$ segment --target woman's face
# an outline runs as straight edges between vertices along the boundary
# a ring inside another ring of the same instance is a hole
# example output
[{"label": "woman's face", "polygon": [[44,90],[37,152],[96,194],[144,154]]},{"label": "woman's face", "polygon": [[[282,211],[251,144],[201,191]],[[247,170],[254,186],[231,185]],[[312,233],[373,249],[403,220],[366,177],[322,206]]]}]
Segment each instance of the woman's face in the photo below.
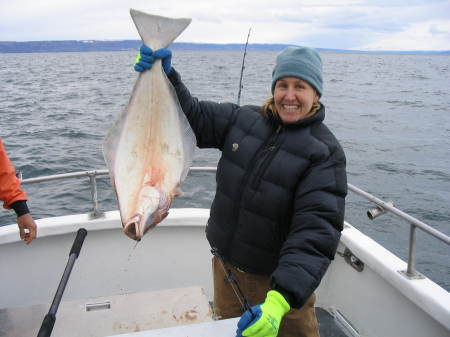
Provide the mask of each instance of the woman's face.
[{"label": "woman's face", "polygon": [[295,77],[285,77],[278,80],[275,85],[274,94],[274,102],[279,116],[284,123],[292,123],[301,120],[308,116],[313,104],[318,101],[319,97],[313,87],[307,82]]}]

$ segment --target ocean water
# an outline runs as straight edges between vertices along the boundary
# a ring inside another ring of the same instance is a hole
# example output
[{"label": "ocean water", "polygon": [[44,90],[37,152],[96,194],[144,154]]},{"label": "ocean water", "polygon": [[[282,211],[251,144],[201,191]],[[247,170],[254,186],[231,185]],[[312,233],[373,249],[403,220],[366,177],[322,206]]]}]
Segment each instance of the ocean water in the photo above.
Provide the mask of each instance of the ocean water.
[{"label": "ocean water", "polygon": [[[347,155],[348,182],[386,200],[393,200],[396,206],[448,235],[450,228],[450,55],[414,55],[339,53],[321,53],[324,64],[324,94],[322,100],[326,107],[326,123],[339,139]],[[24,178],[106,168],[101,151],[103,139],[109,127],[126,105],[136,76],[133,67],[135,52],[72,53],[0,54],[0,133],[16,168],[22,171]],[[201,99],[236,102],[242,57],[242,51],[174,51],[173,63],[192,93]],[[86,178],[58,182],[24,185],[29,197],[29,205],[35,218],[90,211],[90,193]],[[346,220],[405,260],[408,253],[409,224],[387,213],[371,222],[365,214],[372,204],[350,192],[347,199]],[[277,51],[252,51],[247,54],[241,104],[259,104],[268,97],[272,70]],[[450,291],[450,247],[420,231],[417,235],[417,269]],[[209,207],[214,193],[214,175],[210,173],[191,173],[183,185],[184,195],[175,200],[173,207]],[[107,177],[98,180],[100,208],[104,211],[118,208]],[[216,166],[220,153],[215,150],[197,150],[194,166]],[[0,225],[15,223],[13,211],[1,210]]]}]

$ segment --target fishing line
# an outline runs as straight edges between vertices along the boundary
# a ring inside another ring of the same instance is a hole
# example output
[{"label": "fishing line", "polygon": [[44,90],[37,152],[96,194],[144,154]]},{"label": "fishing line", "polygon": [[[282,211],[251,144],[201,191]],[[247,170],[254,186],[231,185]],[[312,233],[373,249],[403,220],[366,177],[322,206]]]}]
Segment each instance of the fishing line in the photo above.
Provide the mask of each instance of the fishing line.
[{"label": "fishing line", "polygon": [[211,249],[211,253],[218,258],[220,264],[232,289],[241,305],[244,311],[249,311],[253,318],[257,317],[256,316],[252,309],[250,304],[240,287],[236,277],[229,268],[227,268],[222,258],[218,253],[217,249]]}]

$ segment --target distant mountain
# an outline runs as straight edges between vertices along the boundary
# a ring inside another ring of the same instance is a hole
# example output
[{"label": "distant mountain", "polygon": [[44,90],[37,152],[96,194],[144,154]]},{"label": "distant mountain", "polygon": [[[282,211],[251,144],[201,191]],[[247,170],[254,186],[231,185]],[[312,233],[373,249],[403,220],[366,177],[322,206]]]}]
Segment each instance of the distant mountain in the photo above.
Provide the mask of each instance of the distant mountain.
[{"label": "distant mountain", "polygon": [[[91,40],[64,40],[62,41],[30,41],[26,42],[6,41],[0,41],[0,53],[23,53],[66,52],[82,52],[105,51],[116,51],[137,50],[141,44],[141,40],[119,40],[115,41]],[[175,50],[244,50],[245,44],[223,44],[201,43],[172,43],[171,48]],[[364,53],[400,53],[443,54],[450,54],[450,51],[362,51],[338,49],[317,48],[317,50],[327,52],[340,52],[353,53],[357,52]],[[248,50],[272,50],[279,51],[291,45],[288,44],[248,44]]]},{"label": "distant mountain", "polygon": [[[40,41],[16,42],[0,41],[0,53],[27,53],[50,52],[80,52],[103,51],[116,51],[137,50],[142,42],[139,40],[121,40],[113,41],[91,40],[66,40],[62,41]],[[171,48],[175,50],[244,50],[244,44],[222,44],[200,43],[172,43]],[[248,50],[281,50],[288,46],[287,44],[248,44]]]}]

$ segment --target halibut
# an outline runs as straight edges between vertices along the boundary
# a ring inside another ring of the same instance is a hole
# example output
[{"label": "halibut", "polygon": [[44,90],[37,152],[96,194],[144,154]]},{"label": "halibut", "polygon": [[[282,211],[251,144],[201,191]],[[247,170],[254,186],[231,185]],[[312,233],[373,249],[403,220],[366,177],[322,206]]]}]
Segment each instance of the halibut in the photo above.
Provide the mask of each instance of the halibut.
[{"label": "halibut", "polygon": [[[155,226],[167,216],[171,202],[179,192],[179,187],[185,178],[192,163],[196,142],[195,136],[181,108],[177,96],[162,67],[161,60],[157,60],[150,69],[139,74],[132,91],[128,104],[108,133],[103,143],[103,154],[108,168],[111,181],[117,197],[124,234],[134,240],[139,241],[147,231]],[[191,19],[175,19],[153,15],[130,9],[130,13],[144,44],[155,50],[169,46],[190,23]]]}]

